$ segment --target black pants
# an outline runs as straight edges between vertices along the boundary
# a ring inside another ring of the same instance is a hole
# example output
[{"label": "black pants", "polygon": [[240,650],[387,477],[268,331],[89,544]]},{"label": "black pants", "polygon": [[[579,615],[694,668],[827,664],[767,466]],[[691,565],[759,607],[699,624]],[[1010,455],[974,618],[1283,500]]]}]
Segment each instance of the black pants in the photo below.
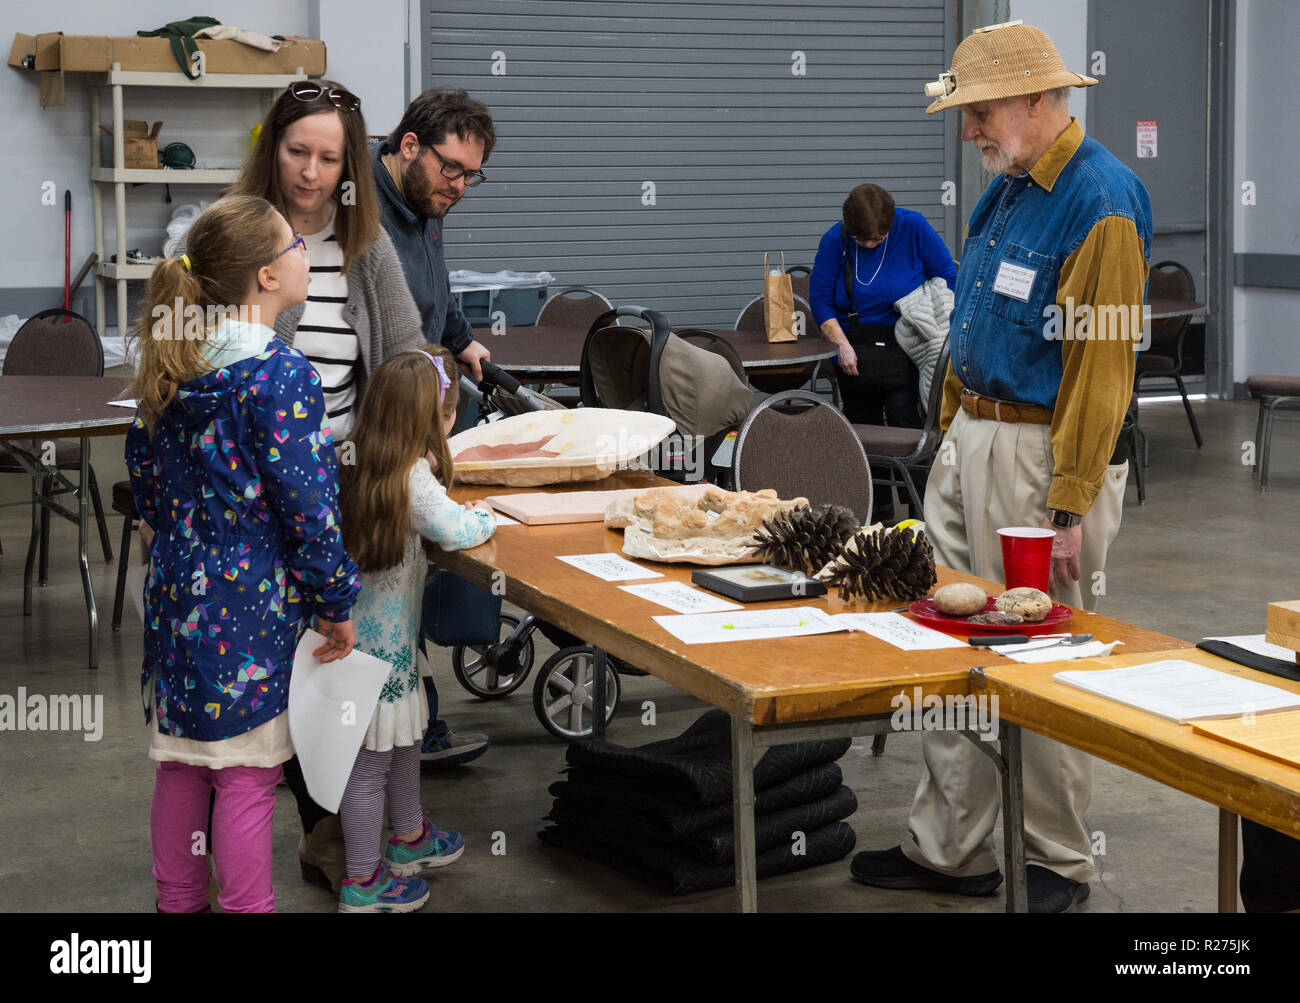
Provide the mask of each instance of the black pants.
[{"label": "black pants", "polygon": [[[837,369],[837,379],[841,392],[844,414],[851,424],[884,425],[899,428],[923,428],[919,389],[919,373],[917,367],[898,344],[892,327],[874,327],[851,321],[846,334],[858,357],[858,375],[852,377]],[[892,467],[872,465],[873,493],[872,521],[894,521],[894,508],[889,482]],[[926,473],[912,472],[919,496],[924,497]],[[906,504],[906,489],[900,489],[900,495]],[[909,513],[913,518],[921,518],[921,512]]]},{"label": "black pants", "polygon": [[309,794],[299,761],[296,755],[283,764],[283,776],[295,798],[304,833],[310,834],[320,820],[333,814],[315,802]]},{"label": "black pants", "polygon": [[1240,876],[1240,890],[1244,908],[1249,912],[1280,912],[1300,909],[1300,841],[1244,818],[1240,821],[1242,829],[1243,861]]}]

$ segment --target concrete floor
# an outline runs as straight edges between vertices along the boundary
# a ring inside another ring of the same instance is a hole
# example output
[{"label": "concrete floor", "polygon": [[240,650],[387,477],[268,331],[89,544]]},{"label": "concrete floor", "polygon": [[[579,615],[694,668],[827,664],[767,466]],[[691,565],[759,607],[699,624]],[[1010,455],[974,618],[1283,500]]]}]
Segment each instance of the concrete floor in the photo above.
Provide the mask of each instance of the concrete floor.
[{"label": "concrete floor", "polygon": [[[91,565],[101,612],[100,669],[86,670],[86,624],[75,560],[74,526],[59,519],[54,527],[50,585],[36,595],[33,616],[21,615],[21,583],[30,509],[23,505],[0,509],[0,633],[12,655],[0,664],[0,693],[103,694],[106,719],[102,741],[86,743],[78,733],[0,732],[0,910],[134,912],[153,910],[149,825],[152,772],[139,700],[140,627],[129,610],[119,634],[108,629],[115,570],[93,549]],[[1256,409],[1251,403],[1211,401],[1195,405],[1207,444],[1197,451],[1179,403],[1144,406],[1141,420],[1151,439],[1147,505],[1138,508],[1131,480],[1122,530],[1110,563],[1104,612],[1192,641],[1206,634],[1263,632],[1267,601],[1300,597],[1300,453],[1294,416],[1279,419],[1270,491],[1259,493],[1241,460],[1244,442],[1253,438]],[[451,675],[449,656],[441,651],[435,664],[445,716],[456,730],[487,732],[495,744],[480,761],[458,770],[423,774],[424,808],[442,826],[463,832],[468,850],[457,864],[435,875],[429,911],[719,911],[734,907],[731,890],[671,899],[613,871],[541,844],[535,835],[549,804],[546,789],[564,764],[564,747],[545,732],[532,714],[531,681],[504,701],[479,702],[462,690]],[[1082,911],[1212,911],[1215,907],[1216,809],[1098,760],[1088,826],[1105,839],[1099,879]],[[863,888],[850,881],[847,861],[760,883],[763,911],[996,912],[1003,901]],[[841,766],[861,805],[851,820],[861,850],[898,844],[918,775],[919,737],[896,735],[881,758],[871,757],[869,741],[857,740]],[[611,741],[635,745],[681,732],[704,708],[701,703],[652,678],[624,679],[624,704],[608,731]],[[296,856],[298,820],[290,792],[282,788],[275,822],[274,875],[281,911],[332,911],[333,899],[300,879]],[[121,438],[95,440],[94,461],[103,491],[125,476]],[[77,862],[77,881],[49,880],[48,862],[54,845]],[[0,477],[0,503],[24,499],[24,479]],[[656,702],[658,727],[644,728],[636,711],[645,699]],[[506,854],[496,857],[488,851],[494,832],[506,833]],[[114,515],[109,524],[116,549],[122,521]],[[539,634],[539,661],[553,650]]]}]

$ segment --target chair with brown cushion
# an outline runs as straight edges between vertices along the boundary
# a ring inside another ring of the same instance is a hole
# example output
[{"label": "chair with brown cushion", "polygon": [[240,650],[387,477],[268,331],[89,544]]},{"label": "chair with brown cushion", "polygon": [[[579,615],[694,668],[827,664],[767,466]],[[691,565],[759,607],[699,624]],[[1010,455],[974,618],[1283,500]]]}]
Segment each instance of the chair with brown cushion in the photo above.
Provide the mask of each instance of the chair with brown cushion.
[{"label": "chair with brown cushion", "polygon": [[[1138,353],[1135,360],[1135,389],[1140,395],[1144,381],[1170,379],[1177,385],[1198,449],[1204,444],[1187,392],[1182,375],[1184,342],[1191,323],[1191,315],[1151,321],[1151,342],[1147,349]],[[1175,261],[1162,261],[1151,267],[1148,282],[1148,299],[1195,300],[1195,282],[1189,270]]]},{"label": "chair with brown cushion", "polygon": [[769,397],[755,408],[739,429],[732,460],[733,481],[737,490],[775,489],[781,498],[807,497],[811,505],[835,504],[851,509],[863,524],[869,523],[872,509],[872,484],[867,458],[856,433],[843,414],[820,397],[806,390],[791,390]]},{"label": "chair with brown cushion", "polygon": [[1255,458],[1254,471],[1258,477],[1259,491],[1267,490],[1269,459],[1271,448],[1274,411],[1280,406],[1288,408],[1300,406],[1300,376],[1254,375],[1247,379],[1247,388],[1252,398],[1258,399],[1260,403],[1255,442]]},{"label": "chair with brown cushion", "polygon": [[[773,370],[753,372],[749,377],[749,381],[754,388],[762,393],[773,394],[804,387],[814,381],[818,374],[821,360],[801,365],[777,367]],[[766,333],[764,310],[765,297],[760,295],[749,302],[741,310],[734,324],[734,329],[741,332]],[[796,293],[794,299],[796,314],[802,316],[803,337],[809,337],[817,331],[807,299]],[[841,407],[838,384],[832,377],[831,382],[831,394],[836,407]]]},{"label": "chair with brown cushion", "polygon": [[919,428],[900,428],[882,425],[852,425],[871,463],[891,467],[891,475],[885,483],[907,489],[911,517],[920,519],[923,506],[912,475],[913,471],[928,469],[943,437],[939,424],[945,378],[948,371],[950,348],[945,337],[931,380],[923,425]]},{"label": "chair with brown cushion", "polygon": [[612,308],[610,301],[597,291],[585,286],[572,286],[557,291],[543,305],[536,322],[537,326],[562,328],[586,331],[595,319]]},{"label": "chair with brown cushion", "polygon": [[[841,411],[808,390],[791,390],[769,397],[754,409],[739,430],[732,461],[732,479],[736,490],[775,489],[781,498],[807,497],[811,505],[835,504],[850,508],[864,525],[869,524],[872,510],[872,481],[870,467],[858,436]],[[873,738],[873,756],[884,754],[886,736],[880,733]]]},{"label": "chair with brown cushion", "polygon": [[[14,336],[4,359],[3,375],[78,376],[102,376],[104,368],[103,347],[98,335],[88,320],[76,313],[61,309],[52,309],[36,314],[21,326]],[[93,465],[88,468],[88,487],[106,563],[113,562],[113,553]],[[81,448],[79,439],[56,439],[55,444],[55,471],[80,470]],[[39,551],[39,582],[43,587],[48,581],[49,509],[42,505],[40,514]],[[43,477],[42,491],[47,497],[77,491],[81,488],[50,472]],[[31,475],[8,450],[0,445],[0,473]],[[68,486],[55,488],[58,481]]]}]

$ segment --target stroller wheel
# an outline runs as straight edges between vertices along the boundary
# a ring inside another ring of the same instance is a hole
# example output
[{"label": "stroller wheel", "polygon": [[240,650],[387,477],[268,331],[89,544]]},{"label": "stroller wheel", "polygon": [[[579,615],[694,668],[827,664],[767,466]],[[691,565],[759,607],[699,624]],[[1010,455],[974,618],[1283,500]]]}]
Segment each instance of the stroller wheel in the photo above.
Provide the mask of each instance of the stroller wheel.
[{"label": "stroller wheel", "polygon": [[[591,737],[594,708],[594,675],[595,655],[590,646],[580,645],[560,649],[544,663],[535,680],[533,692],[534,709],[540,722],[552,734],[567,741]],[[611,720],[619,703],[620,687],[618,673],[607,658],[606,663],[606,698],[605,721]]]},{"label": "stroller wheel", "polygon": [[[452,649],[452,666],[456,679],[468,692],[481,699],[497,699],[508,695],[524,683],[532,667],[534,656],[533,640],[530,632],[523,640],[510,663],[498,657],[495,662],[488,659],[488,645],[459,645]],[[499,622],[501,639],[508,638],[520,623],[519,618],[511,614],[501,613]],[[511,653],[505,653],[508,659]]]}]

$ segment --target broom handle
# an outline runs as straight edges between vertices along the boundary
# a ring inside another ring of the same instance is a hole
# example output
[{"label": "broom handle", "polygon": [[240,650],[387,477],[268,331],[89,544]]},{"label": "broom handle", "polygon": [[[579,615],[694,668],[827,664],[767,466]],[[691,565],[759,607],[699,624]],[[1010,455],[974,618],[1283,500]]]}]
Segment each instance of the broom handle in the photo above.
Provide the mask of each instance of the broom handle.
[{"label": "broom handle", "polygon": [[70,259],[70,230],[71,208],[71,190],[65,190],[65,283],[64,310],[70,310],[71,282]]}]

